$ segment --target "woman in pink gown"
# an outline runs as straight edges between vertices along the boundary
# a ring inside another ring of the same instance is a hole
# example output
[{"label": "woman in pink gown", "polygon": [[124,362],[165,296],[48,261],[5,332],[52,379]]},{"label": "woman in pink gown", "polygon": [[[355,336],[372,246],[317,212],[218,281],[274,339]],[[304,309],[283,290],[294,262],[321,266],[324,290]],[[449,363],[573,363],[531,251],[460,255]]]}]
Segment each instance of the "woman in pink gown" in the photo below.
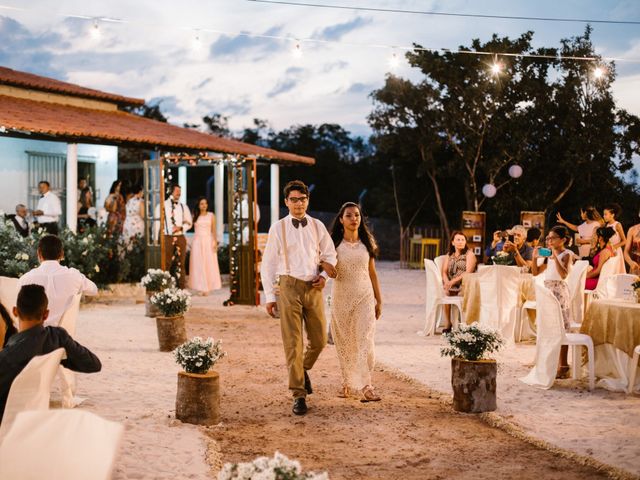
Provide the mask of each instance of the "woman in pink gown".
[{"label": "woman in pink gown", "polygon": [[204,294],[221,288],[221,281],[217,256],[217,243],[215,215],[208,211],[208,202],[206,198],[202,197],[198,200],[197,209],[194,216],[194,226],[195,234],[191,246],[191,253],[190,257],[188,287]]}]

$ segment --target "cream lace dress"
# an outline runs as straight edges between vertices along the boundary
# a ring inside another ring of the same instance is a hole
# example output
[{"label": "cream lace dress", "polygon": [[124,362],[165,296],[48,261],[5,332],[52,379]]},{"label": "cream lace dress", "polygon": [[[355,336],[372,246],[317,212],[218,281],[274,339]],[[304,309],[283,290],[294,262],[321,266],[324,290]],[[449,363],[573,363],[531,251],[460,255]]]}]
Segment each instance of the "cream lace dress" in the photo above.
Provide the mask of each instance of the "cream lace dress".
[{"label": "cream lace dress", "polygon": [[331,329],[339,361],[344,384],[354,390],[360,390],[371,384],[371,378],[375,363],[374,341],[375,329],[375,297],[369,273],[369,253],[361,241],[354,244],[342,240],[337,249],[337,276],[333,282],[331,305]]}]

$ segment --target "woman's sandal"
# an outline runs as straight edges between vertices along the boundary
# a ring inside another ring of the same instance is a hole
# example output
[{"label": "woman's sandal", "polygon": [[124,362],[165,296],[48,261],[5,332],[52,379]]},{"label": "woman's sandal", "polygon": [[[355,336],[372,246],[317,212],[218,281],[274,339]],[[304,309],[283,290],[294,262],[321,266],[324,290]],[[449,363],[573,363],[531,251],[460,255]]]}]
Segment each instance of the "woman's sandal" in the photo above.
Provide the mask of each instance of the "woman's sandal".
[{"label": "woman's sandal", "polygon": [[557,379],[566,379],[570,377],[570,366],[560,366],[557,371],[556,378]]},{"label": "woman's sandal", "polygon": [[381,397],[377,395],[377,394],[372,386],[367,386],[362,389],[362,393],[363,397],[360,401],[363,403],[380,401]]},{"label": "woman's sandal", "polygon": [[344,385],[343,385],[339,391],[337,395],[340,398],[349,398],[350,396],[350,390],[348,386]]}]

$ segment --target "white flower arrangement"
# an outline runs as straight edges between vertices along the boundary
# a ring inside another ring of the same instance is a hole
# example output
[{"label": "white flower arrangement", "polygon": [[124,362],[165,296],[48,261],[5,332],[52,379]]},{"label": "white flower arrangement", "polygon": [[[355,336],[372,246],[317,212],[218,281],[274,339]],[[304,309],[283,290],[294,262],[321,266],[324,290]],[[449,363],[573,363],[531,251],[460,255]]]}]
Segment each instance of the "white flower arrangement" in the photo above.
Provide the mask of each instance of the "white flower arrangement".
[{"label": "white flower arrangement", "polygon": [[141,286],[151,293],[153,291],[158,292],[168,288],[172,288],[175,287],[175,280],[169,273],[160,269],[149,269],[146,274],[141,280]]},{"label": "white flower arrangement", "polygon": [[508,265],[512,263],[512,258],[510,254],[504,251],[499,251],[492,258],[493,263],[497,265]]},{"label": "white flower arrangement", "polygon": [[251,462],[241,463],[226,463],[218,475],[218,480],[329,480],[327,472],[317,473],[313,472],[303,473],[299,462],[288,458],[283,454],[276,452],[273,458],[263,457],[259,457]]},{"label": "white flower arrangement", "polygon": [[485,354],[497,352],[502,347],[504,343],[500,335],[497,331],[475,324],[467,325],[462,324],[459,328],[443,335],[449,345],[441,349],[441,355],[460,358],[470,361],[475,361],[484,359]]},{"label": "white flower arrangement", "polygon": [[150,302],[158,308],[164,317],[173,317],[182,315],[187,312],[191,304],[191,295],[185,290],[172,287],[173,288],[167,288],[151,296]]},{"label": "white flower arrangement", "polygon": [[174,350],[175,361],[188,373],[196,373],[201,374],[205,373],[219,360],[227,355],[222,349],[220,340],[215,341],[210,337],[203,341],[202,337],[195,337],[181,345]]}]

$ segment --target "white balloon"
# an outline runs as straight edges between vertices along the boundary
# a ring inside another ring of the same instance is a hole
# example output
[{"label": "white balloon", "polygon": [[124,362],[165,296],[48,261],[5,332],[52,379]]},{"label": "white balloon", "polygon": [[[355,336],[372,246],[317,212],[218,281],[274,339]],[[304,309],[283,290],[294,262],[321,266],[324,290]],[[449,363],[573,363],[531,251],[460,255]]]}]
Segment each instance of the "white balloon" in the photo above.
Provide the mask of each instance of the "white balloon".
[{"label": "white balloon", "polygon": [[523,170],[521,166],[517,165],[512,165],[509,169],[508,171],[509,175],[513,178],[518,178],[522,176],[523,172]]},{"label": "white balloon", "polygon": [[482,192],[485,197],[490,198],[494,197],[496,194],[497,190],[495,186],[491,184],[485,184],[482,188]]}]

